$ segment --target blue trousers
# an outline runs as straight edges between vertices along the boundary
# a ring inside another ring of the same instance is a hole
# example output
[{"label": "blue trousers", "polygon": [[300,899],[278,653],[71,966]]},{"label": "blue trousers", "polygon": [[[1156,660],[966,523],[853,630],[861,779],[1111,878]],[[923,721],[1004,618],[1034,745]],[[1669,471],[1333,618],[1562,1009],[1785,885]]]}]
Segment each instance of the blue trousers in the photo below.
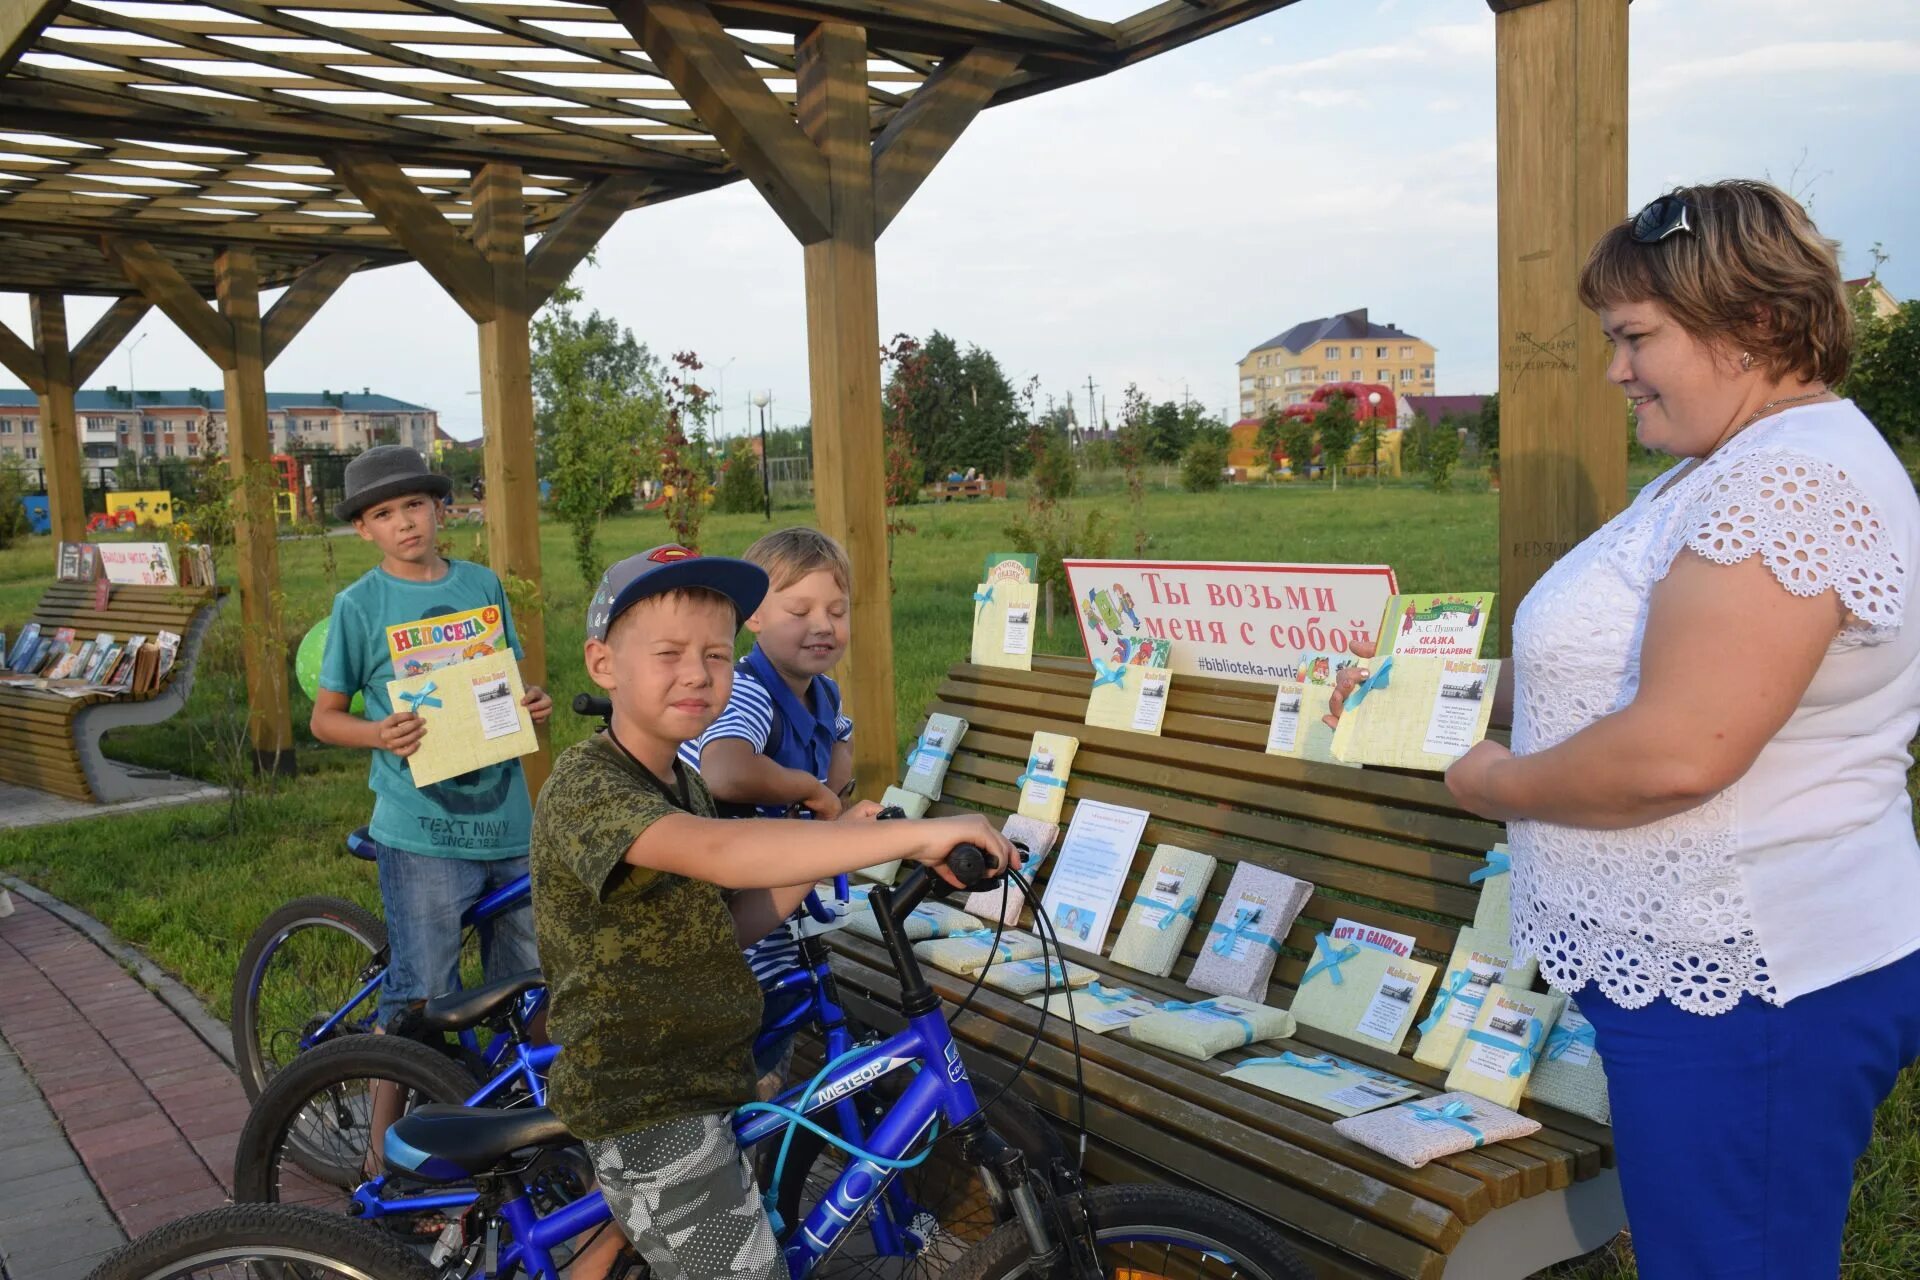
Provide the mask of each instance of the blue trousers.
[{"label": "blue trousers", "polygon": [[[379,998],[378,1019],[384,1028],[403,1010],[458,986],[462,912],[489,894],[528,872],[527,857],[483,860],[414,854],[376,843],[377,865],[391,959]],[[478,927],[484,976],[489,981],[535,968],[538,964],[530,902],[524,903]]]},{"label": "blue trousers", "polygon": [[1920,1056],[1920,952],[1907,958],[1776,1007],[1749,997],[1717,1017],[1684,1012],[1662,1000],[1635,1011],[1617,1007],[1590,985],[1574,997],[1593,1024],[1608,1079],[1619,1174],[1641,1280],[1835,1280],[1856,1162],[1869,1144],[1876,1109],[1891,1091],[1901,1070]]}]

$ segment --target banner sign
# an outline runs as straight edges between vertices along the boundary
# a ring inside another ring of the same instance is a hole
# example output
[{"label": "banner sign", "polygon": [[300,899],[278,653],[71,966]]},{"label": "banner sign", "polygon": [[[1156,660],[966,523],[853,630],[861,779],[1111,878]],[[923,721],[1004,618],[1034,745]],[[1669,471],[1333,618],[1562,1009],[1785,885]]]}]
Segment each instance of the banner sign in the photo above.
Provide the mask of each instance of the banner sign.
[{"label": "banner sign", "polygon": [[97,550],[106,580],[114,584],[172,586],[178,585],[172,549],[166,543],[97,543]]},{"label": "banner sign", "polygon": [[1173,672],[1270,684],[1296,676],[1302,652],[1346,653],[1355,639],[1373,642],[1388,600],[1398,591],[1394,571],[1386,565],[1271,564],[1243,562],[1201,563],[1150,561],[1064,560],[1087,655],[1124,662],[1125,639],[1144,637],[1173,640]]}]

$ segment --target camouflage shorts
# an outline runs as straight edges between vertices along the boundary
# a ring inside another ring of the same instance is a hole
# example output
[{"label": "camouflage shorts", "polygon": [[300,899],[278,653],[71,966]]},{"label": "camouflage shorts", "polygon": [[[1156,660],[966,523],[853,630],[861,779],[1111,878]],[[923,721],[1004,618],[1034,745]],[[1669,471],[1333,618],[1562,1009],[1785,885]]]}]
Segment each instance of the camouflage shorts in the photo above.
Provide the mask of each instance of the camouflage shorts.
[{"label": "camouflage shorts", "polygon": [[727,1115],[700,1115],[586,1143],[615,1221],[648,1263],[655,1280],[787,1280],[789,1270],[777,1244],[753,1174],[735,1140]]}]

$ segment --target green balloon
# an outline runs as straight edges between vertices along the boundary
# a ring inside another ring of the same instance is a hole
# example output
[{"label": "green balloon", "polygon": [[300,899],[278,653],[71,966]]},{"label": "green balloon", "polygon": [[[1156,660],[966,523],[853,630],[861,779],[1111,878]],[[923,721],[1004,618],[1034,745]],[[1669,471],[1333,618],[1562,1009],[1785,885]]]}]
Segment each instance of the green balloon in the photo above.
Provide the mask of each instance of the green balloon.
[{"label": "green balloon", "polygon": [[[330,625],[330,617],[321,619],[309,629],[297,648],[295,658],[295,675],[300,688],[307,694],[310,700],[317,700],[320,669]],[[361,694],[355,692],[349,707],[351,713],[358,715],[364,712],[364,700]]]}]

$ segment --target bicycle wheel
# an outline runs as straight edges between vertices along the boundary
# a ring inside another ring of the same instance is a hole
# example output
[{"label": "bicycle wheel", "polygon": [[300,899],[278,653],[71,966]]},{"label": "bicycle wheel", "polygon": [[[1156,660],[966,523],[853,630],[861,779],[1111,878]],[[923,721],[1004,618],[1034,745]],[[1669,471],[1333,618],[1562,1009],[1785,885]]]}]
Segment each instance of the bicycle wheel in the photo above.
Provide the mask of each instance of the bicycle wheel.
[{"label": "bicycle wheel", "polygon": [[[1225,1200],[1180,1188],[1155,1185],[1115,1185],[1081,1193],[1098,1245],[1101,1275],[1134,1280],[1313,1280],[1313,1273],[1275,1229]],[[1021,1280],[1030,1276],[1031,1246],[1018,1223],[1003,1226],[959,1260],[946,1280]]]},{"label": "bicycle wheel", "polygon": [[[307,897],[290,902],[270,915],[251,935],[236,971],[231,1001],[231,1026],[237,1073],[250,1100],[257,1098],[271,1076],[300,1053],[300,1039],[313,1034],[356,995],[387,962],[387,934],[381,919],[353,902],[331,897]],[[378,996],[369,994],[350,1007],[331,1035],[350,1035],[371,1030]]]},{"label": "bicycle wheel", "polygon": [[[870,1220],[856,1228],[833,1255],[821,1261],[812,1274],[817,1280],[924,1280],[945,1275],[966,1251],[987,1238],[1000,1226],[999,1211],[977,1169],[965,1163],[957,1140],[939,1142],[927,1162],[899,1173],[883,1204],[870,1212]],[[804,1129],[796,1134],[777,1188],[776,1206],[783,1223],[792,1228],[818,1203],[847,1166],[847,1155]],[[988,1123],[1001,1138],[1022,1152],[1035,1173],[1043,1171],[1064,1152],[1057,1133],[1042,1114],[1022,1100],[1004,1095],[987,1109]],[[882,1253],[872,1215],[878,1213],[900,1230],[902,1252]],[[870,1093],[860,1098],[864,1129],[871,1133],[887,1100]],[[778,1139],[765,1144],[777,1150]]]},{"label": "bicycle wheel", "polygon": [[307,1052],[276,1074],[253,1105],[236,1147],[233,1197],[237,1203],[286,1203],[339,1213],[347,1211],[353,1192],[364,1180],[372,1138],[375,1092],[383,1086],[391,1088],[394,1119],[425,1103],[461,1104],[478,1086],[465,1070],[443,1054],[405,1037],[368,1035],[333,1041]]},{"label": "bicycle wheel", "polygon": [[257,1276],[298,1277],[302,1280],[433,1280],[434,1273],[422,1256],[395,1239],[338,1215],[280,1205],[231,1205],[179,1219],[134,1240],[112,1253],[89,1275],[88,1280],[238,1280]]}]

